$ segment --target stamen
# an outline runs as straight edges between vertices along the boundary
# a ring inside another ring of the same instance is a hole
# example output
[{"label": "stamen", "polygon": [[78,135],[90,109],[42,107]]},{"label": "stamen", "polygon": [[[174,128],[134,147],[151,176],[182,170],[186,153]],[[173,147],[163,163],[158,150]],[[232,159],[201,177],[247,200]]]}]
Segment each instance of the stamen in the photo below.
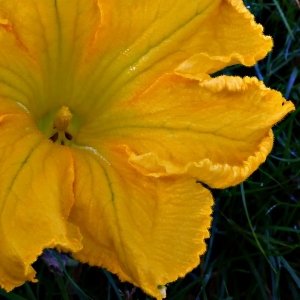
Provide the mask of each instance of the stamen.
[{"label": "stamen", "polygon": [[51,140],[55,143],[57,140],[59,135],[57,131],[53,136],[50,137],[50,141]]},{"label": "stamen", "polygon": [[64,106],[57,112],[57,113],[54,118],[53,124],[53,128],[58,130],[59,131],[66,131],[70,122],[72,118],[72,115],[68,107]]},{"label": "stamen", "polygon": [[72,140],[73,137],[70,133],[66,132],[65,131],[65,136],[67,140]]}]

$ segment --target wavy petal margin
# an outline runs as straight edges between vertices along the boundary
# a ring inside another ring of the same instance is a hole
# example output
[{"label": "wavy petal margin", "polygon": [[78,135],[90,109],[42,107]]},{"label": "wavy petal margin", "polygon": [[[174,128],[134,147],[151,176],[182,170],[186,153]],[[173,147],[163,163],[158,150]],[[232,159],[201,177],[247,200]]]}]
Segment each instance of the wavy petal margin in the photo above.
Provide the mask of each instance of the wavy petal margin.
[{"label": "wavy petal margin", "polygon": [[84,88],[77,94],[78,98],[94,102],[94,109],[98,109],[97,113],[101,114],[104,107],[116,102],[126,101],[129,97],[136,96],[141,90],[146,88],[167,72],[177,71],[183,73],[213,73],[227,66],[241,63],[249,66],[253,65],[260,59],[264,58],[271,49],[273,44],[271,37],[264,36],[262,26],[255,23],[253,15],[245,8],[242,0],[198,0],[190,2],[188,6],[184,0],[176,1],[169,0],[163,1],[142,1],[138,0],[122,1],[118,0],[110,1],[98,1],[102,17],[101,24],[97,33],[94,47],[89,48],[91,52],[81,75]]},{"label": "wavy petal margin", "polygon": [[[160,300],[163,296],[158,287],[183,276],[199,263],[199,257],[205,250],[204,239],[208,237],[212,200],[210,192],[195,181],[201,181],[213,187],[223,188],[243,181],[265,160],[274,143],[271,127],[295,107],[279,93],[269,89],[256,79],[221,76],[213,79],[209,75],[227,66],[239,63],[249,66],[265,56],[272,47],[272,38],[264,36],[262,28],[244,6],[242,0],[196,0],[187,5],[185,0],[174,1],[109,0],[0,0],[0,134],[0,205],[1,209],[0,236],[2,243],[0,251],[0,285],[9,290],[27,280],[35,281],[35,272],[31,266],[43,249],[48,247],[73,252],[75,257],[84,262],[105,267]],[[55,145],[39,132],[34,121],[24,107],[38,120],[64,105],[78,113],[84,124],[74,139],[79,147],[69,148]]]},{"label": "wavy petal margin", "polygon": [[291,102],[285,100],[279,92],[266,88],[263,83],[255,78],[246,78],[222,76],[205,80],[188,79],[174,74],[167,74],[138,96],[130,101],[117,105],[95,123],[88,125],[78,137],[79,142],[96,148],[101,153],[105,153],[105,149],[110,143],[126,145],[126,150],[130,162],[137,170],[145,175],[156,177],[167,176],[173,174],[187,174],[215,188],[223,188],[240,183],[255,171],[272,149],[273,141],[272,127],[294,108]]},{"label": "wavy petal margin", "polygon": [[191,56],[176,68],[177,73],[194,75],[201,74],[211,74],[220,70],[225,67],[237,64],[242,64],[246,66],[252,66],[259,60],[265,57],[271,49],[273,45],[272,38],[268,36],[263,36],[263,27],[255,22],[254,17],[244,5],[243,0],[227,0],[221,2],[221,4],[211,17],[206,20],[202,25],[207,33],[206,40],[208,42],[206,48]]},{"label": "wavy petal margin", "polygon": [[199,256],[204,253],[206,246],[204,239],[209,237],[208,229],[211,221],[211,208],[213,201],[210,192],[199,184],[194,179],[184,176],[173,176],[158,179],[144,176],[134,169],[126,160],[127,155],[124,147],[111,145],[109,161],[104,161],[99,154],[91,149],[74,149],[73,153],[75,165],[75,203],[70,215],[70,221],[79,226],[83,235],[83,247],[81,251],[74,254],[75,258],[93,265],[101,266],[117,274],[121,280],[128,281],[139,287],[152,296],[162,300],[161,292],[157,287],[173,281],[189,272],[199,264]]},{"label": "wavy petal margin", "polygon": [[45,248],[55,248],[66,251],[77,251],[81,249],[81,235],[78,228],[67,221],[70,209],[74,202],[72,186],[74,179],[72,158],[68,150],[54,145],[49,141],[37,130],[31,117],[23,110],[10,101],[0,100],[0,217],[0,238],[1,242],[0,253],[0,285],[8,291],[28,280],[35,281],[35,272],[31,265]]}]

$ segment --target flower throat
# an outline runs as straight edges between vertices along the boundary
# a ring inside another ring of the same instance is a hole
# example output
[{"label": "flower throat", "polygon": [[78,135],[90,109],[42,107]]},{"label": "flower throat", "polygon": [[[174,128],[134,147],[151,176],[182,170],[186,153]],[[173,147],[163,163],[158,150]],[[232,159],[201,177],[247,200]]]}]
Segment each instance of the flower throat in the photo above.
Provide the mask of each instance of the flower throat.
[{"label": "flower throat", "polygon": [[59,109],[59,110],[56,114],[53,121],[53,129],[57,131],[49,138],[55,143],[58,143],[64,146],[67,142],[72,140],[73,136],[67,131],[71,120],[73,116],[70,111],[68,107],[64,106]]}]

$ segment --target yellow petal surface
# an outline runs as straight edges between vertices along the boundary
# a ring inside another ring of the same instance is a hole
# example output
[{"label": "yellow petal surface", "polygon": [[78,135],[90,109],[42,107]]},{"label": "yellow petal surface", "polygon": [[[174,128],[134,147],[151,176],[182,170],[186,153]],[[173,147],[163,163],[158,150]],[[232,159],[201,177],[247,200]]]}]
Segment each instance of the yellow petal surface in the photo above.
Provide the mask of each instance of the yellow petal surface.
[{"label": "yellow petal surface", "polygon": [[72,187],[74,176],[72,158],[68,150],[54,145],[49,141],[36,129],[30,116],[21,108],[17,108],[15,104],[10,101],[0,100],[0,205],[1,209],[0,228],[0,238],[1,242],[0,253],[0,285],[8,291],[22,284],[27,280],[35,281],[35,272],[31,266],[43,249],[56,247],[66,251],[78,251],[82,246],[80,242],[81,236],[77,227],[67,221],[70,209],[74,201]]},{"label": "yellow petal surface", "polygon": [[35,0],[26,0],[22,1],[14,0],[0,0],[0,41],[1,45],[0,52],[1,57],[0,66],[0,84],[2,96],[8,97],[23,104],[37,117],[41,117],[45,113],[52,110],[59,109],[61,105],[71,100],[73,91],[77,86],[74,77],[77,69],[86,55],[89,45],[94,39],[96,30],[99,26],[100,11],[96,0],[47,0],[43,1]]},{"label": "yellow petal surface", "polygon": [[173,71],[176,67],[178,72],[185,73],[213,72],[229,65],[240,63],[251,65],[265,56],[272,46],[271,39],[262,35],[262,27],[255,23],[251,14],[245,9],[242,0],[201,0],[193,1],[187,5],[185,0],[174,1],[170,0],[161,1],[121,0],[23,0],[0,0],[0,41],[2,46],[0,52],[2,59],[0,63],[0,86],[5,92],[5,96],[22,103],[38,118],[48,111],[58,109],[63,105],[81,112],[83,118],[88,118],[91,105],[101,111],[102,106],[138,94],[140,89],[152,83],[167,71]]},{"label": "yellow petal surface", "polygon": [[[217,10],[202,24],[201,28],[205,28],[205,37],[202,39],[206,41],[206,47],[202,49],[179,65],[176,69],[179,73],[191,74],[206,73],[211,74],[224,68],[224,67],[236,64],[242,64],[248,66],[252,66],[259,60],[265,57],[272,47],[272,41],[271,37],[263,35],[263,27],[255,22],[254,17],[244,5],[242,0],[223,0]],[[199,44],[195,40],[192,48]]]},{"label": "yellow petal surface", "polygon": [[33,112],[40,108],[40,104],[38,103],[33,104],[32,100],[41,99],[41,93],[42,85],[39,68],[24,46],[20,44],[17,36],[13,33],[10,22],[8,18],[8,15],[2,12],[1,3],[0,6],[0,58],[0,98],[7,98],[23,104],[28,108],[31,108]]},{"label": "yellow petal surface", "polygon": [[287,113],[294,109],[293,104],[285,100],[279,92],[267,88],[255,78],[244,78],[223,76],[204,81],[186,79],[173,74],[161,78],[148,89],[132,100],[118,105],[101,115],[101,117],[86,125],[78,135],[78,143],[92,146],[101,153],[105,153],[108,143],[122,144],[127,146],[127,151],[131,164],[143,174],[157,177],[172,174],[182,174],[186,173],[213,187],[226,187],[237,184],[247,178],[265,160],[273,145],[273,138],[271,127],[284,117]]},{"label": "yellow petal surface", "polygon": [[[215,187],[225,187],[239,183],[252,173],[265,159],[272,147],[273,139],[271,127],[295,107],[285,101],[279,93],[268,89],[255,79],[222,77],[212,78],[208,75],[228,65],[239,63],[251,65],[265,56],[272,46],[271,39],[262,35],[262,27],[256,24],[241,0],[196,0],[188,3],[184,0],[108,0],[0,0],[0,199],[1,210],[0,233],[0,285],[8,291],[27,280],[34,281],[35,272],[31,266],[43,249],[56,247],[61,250],[70,251],[81,261],[104,267],[136,285],[159,300],[163,293],[157,288],[182,276],[199,264],[199,257],[205,250],[204,239],[208,237],[212,200],[211,194],[197,180]],[[54,113],[66,106],[82,126],[72,140],[74,149],[54,144],[38,131],[34,123]]]},{"label": "yellow petal surface", "polygon": [[100,109],[114,101],[121,101],[125,98],[135,96],[139,91],[140,87],[145,87],[152,83],[166,72],[172,72],[176,67],[178,72],[186,73],[191,72],[214,72],[221,69],[225,66],[240,63],[248,65],[254,65],[256,61],[262,58],[272,49],[272,38],[263,36],[261,26],[255,23],[253,17],[245,8],[242,0],[230,0],[226,1],[212,0],[202,0],[189,2],[188,6],[184,0],[176,1],[169,0],[163,1],[118,0],[110,1],[98,1],[102,16],[101,24],[96,36],[94,47],[91,51],[90,61],[85,66],[82,76],[85,80],[84,88],[80,90],[77,98],[92,101]]},{"label": "yellow petal surface", "polygon": [[117,274],[121,280],[126,280],[141,288],[149,294],[158,299],[162,298],[158,286],[176,280],[179,276],[183,276],[199,264],[199,257],[205,250],[204,238],[208,238],[212,200],[210,192],[204,188],[193,179],[181,176],[173,176],[159,179],[144,176],[137,171],[126,161],[127,157],[126,149],[121,146],[111,145],[106,161],[94,149],[74,149],[73,153],[75,165],[75,204],[71,211],[70,220],[81,228],[83,248],[80,252],[74,254],[75,258],[93,265],[101,266]]}]

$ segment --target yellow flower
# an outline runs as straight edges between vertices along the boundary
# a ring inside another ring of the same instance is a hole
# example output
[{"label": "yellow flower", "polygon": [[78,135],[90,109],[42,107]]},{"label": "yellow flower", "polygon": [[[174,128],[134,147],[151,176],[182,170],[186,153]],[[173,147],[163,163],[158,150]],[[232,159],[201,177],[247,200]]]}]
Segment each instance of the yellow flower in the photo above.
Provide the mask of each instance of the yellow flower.
[{"label": "yellow flower", "polygon": [[242,0],[195,0],[188,3],[184,0],[21,0],[0,0],[0,201],[1,207],[0,240],[0,285],[8,291],[28,280],[35,281],[35,272],[31,265],[45,248],[53,248],[72,253],[74,257],[82,262],[104,267],[159,299],[165,296],[165,285],[184,275],[198,265],[200,256],[205,250],[204,239],[209,237],[210,216],[213,203],[211,193],[198,182],[202,182],[213,188],[223,188],[243,182],[265,160],[272,147],[273,139],[271,127],[295,107],[283,99],[280,93],[269,89],[256,79],[223,76],[212,78],[211,74],[227,66],[240,63],[249,66],[265,56],[272,46],[272,39],[262,34],[262,27],[254,22],[253,17],[243,5]]}]

